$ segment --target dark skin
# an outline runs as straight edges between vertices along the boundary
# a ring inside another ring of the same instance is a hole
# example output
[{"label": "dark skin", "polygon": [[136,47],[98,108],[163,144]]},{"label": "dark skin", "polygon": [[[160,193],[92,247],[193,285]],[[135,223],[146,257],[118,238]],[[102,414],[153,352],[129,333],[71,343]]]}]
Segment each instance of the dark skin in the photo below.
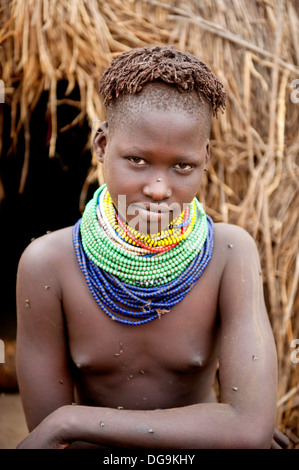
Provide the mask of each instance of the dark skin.
[{"label": "dark skin", "polygon": [[[80,446],[79,442],[105,447],[162,448],[270,448],[275,426],[277,374],[275,345],[264,303],[260,262],[255,244],[247,233],[237,226],[215,223],[215,246],[212,259],[200,279],[185,299],[159,320],[140,326],[121,325],[104,314],[91,296],[76,259],[72,243],[72,226],[49,234],[33,242],[25,251],[19,265],[17,289],[18,316],[17,367],[20,390],[30,434],[20,443],[19,448],[60,448]],[[118,194],[126,194],[128,203],[189,203],[196,194],[209,156],[209,141],[198,120],[184,112],[147,110],[137,120],[109,133],[109,124],[103,123],[94,140],[97,156],[104,163],[105,181],[116,206]],[[217,402],[213,387],[219,362],[220,402]]]}]

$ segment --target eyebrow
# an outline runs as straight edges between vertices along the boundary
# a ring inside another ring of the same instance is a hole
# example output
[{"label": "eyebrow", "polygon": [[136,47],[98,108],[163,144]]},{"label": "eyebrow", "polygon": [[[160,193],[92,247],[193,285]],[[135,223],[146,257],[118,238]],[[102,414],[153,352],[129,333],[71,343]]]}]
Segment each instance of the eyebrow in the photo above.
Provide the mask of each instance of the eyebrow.
[{"label": "eyebrow", "polygon": [[[147,157],[147,158],[151,157],[152,153],[150,150],[142,149],[136,146],[132,146],[125,149],[122,153],[128,155],[135,155],[141,157]],[[175,155],[173,159],[178,163],[191,163],[196,161],[197,163],[199,159],[200,159],[198,154],[193,154],[195,155]]]},{"label": "eyebrow", "polygon": [[124,149],[123,153],[130,154],[143,154],[145,155],[151,153],[143,149],[141,149],[137,147],[133,146],[134,147],[131,147]]}]

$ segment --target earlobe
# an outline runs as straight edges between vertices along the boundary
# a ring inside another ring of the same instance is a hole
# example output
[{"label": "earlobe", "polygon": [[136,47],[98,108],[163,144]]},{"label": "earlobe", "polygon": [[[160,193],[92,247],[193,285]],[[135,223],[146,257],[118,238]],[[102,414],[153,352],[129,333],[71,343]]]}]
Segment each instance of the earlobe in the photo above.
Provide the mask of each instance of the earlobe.
[{"label": "earlobe", "polygon": [[106,121],[105,121],[100,124],[100,125],[96,130],[95,134],[93,138],[93,143],[94,147],[97,157],[100,162],[103,162],[103,160],[108,139],[108,125]]}]

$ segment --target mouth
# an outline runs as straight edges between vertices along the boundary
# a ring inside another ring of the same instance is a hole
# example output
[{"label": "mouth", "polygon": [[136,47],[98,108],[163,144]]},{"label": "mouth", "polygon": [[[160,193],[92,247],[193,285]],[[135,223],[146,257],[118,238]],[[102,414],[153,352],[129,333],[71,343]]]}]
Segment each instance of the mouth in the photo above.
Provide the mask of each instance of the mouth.
[{"label": "mouth", "polygon": [[150,204],[146,203],[134,203],[130,206],[135,210],[142,210],[153,213],[159,213],[163,214],[168,213],[171,211],[168,205],[167,204],[151,203]]},{"label": "mouth", "polygon": [[148,220],[159,220],[163,219],[172,212],[167,205],[163,204],[157,204],[153,203],[147,204],[137,203],[131,205],[132,211],[133,211],[139,215],[142,219],[146,218]]},{"label": "mouth", "polygon": [[156,233],[166,229],[169,225],[172,219],[172,212],[169,207],[165,204],[157,204],[153,203],[149,204],[136,203],[136,204],[130,204],[128,213],[132,214],[133,218],[129,222],[130,226],[134,222],[134,228],[138,226],[140,232],[145,233]]}]

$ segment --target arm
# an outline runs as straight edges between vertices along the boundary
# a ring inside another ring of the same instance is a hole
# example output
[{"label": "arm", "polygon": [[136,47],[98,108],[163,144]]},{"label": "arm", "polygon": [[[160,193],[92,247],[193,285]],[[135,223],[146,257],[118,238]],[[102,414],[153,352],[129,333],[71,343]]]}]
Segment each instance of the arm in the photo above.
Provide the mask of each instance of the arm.
[{"label": "arm", "polygon": [[73,401],[72,383],[69,371],[68,352],[63,314],[61,304],[61,294],[59,284],[59,254],[55,237],[50,234],[35,241],[27,247],[20,260],[17,279],[17,317],[18,321],[17,338],[17,376],[25,414],[29,432],[33,429],[47,416],[56,409]]},{"label": "arm", "polygon": [[[269,448],[274,430],[276,410],[276,355],[273,338],[264,304],[259,262],[255,245],[247,233],[235,227],[229,229],[229,239],[235,247],[230,252],[223,275],[219,297],[219,307],[221,315],[221,335],[219,359],[220,369],[221,403],[204,403],[174,409],[141,411],[86,407],[82,406],[65,406],[50,415],[20,447],[28,447],[35,445],[53,447],[64,447],[77,440],[104,445],[108,447],[175,448]],[[46,437],[48,429],[56,429],[52,442],[48,441]]]}]

